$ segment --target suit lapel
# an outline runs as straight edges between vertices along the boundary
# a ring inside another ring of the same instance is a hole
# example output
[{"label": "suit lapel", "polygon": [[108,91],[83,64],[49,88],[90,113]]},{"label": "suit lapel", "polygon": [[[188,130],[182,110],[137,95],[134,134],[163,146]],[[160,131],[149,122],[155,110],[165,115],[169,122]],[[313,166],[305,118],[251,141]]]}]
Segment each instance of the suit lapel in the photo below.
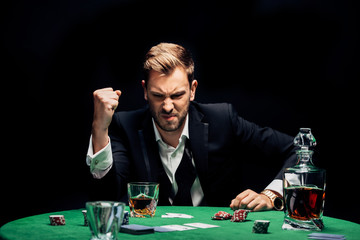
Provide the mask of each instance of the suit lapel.
[{"label": "suit lapel", "polygon": [[147,177],[148,181],[155,181],[158,173],[158,163],[161,162],[156,141],[155,140],[154,129],[153,131],[151,116],[150,112],[148,112],[142,124],[142,128],[138,130],[138,133],[140,141],[142,154],[145,165],[144,167],[146,167],[148,176]]},{"label": "suit lapel", "polygon": [[194,106],[190,103],[189,112],[189,134],[191,149],[194,159],[195,165],[199,178],[202,188],[205,194],[206,188],[207,179],[208,161],[208,123],[202,121],[204,117],[202,113],[198,112]]}]

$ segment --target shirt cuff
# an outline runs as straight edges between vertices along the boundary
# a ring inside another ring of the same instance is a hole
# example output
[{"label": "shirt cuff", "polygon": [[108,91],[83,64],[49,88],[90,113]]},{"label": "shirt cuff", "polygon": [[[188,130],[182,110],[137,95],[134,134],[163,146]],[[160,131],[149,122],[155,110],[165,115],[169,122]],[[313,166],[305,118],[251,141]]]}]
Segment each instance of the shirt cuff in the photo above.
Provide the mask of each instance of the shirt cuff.
[{"label": "shirt cuff", "polygon": [[88,150],[86,160],[87,165],[90,166],[90,172],[92,173],[93,177],[99,179],[103,177],[108,173],[112,166],[113,160],[112,156],[112,152],[110,138],[109,139],[108,144],[102,149],[94,154],[93,151],[92,136],[90,136],[90,138]]},{"label": "shirt cuff", "polygon": [[265,189],[271,190],[276,192],[280,194],[282,197],[283,195],[283,180],[277,179],[276,179],[272,181]]}]

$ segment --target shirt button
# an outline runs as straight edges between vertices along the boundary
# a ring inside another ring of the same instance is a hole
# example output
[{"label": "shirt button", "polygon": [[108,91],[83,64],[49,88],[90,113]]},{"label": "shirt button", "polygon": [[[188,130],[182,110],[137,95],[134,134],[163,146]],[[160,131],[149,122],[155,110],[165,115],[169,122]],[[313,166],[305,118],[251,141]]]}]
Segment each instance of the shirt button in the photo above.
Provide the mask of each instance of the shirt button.
[{"label": "shirt button", "polygon": [[97,165],[99,161],[97,158],[95,161],[95,165]]}]

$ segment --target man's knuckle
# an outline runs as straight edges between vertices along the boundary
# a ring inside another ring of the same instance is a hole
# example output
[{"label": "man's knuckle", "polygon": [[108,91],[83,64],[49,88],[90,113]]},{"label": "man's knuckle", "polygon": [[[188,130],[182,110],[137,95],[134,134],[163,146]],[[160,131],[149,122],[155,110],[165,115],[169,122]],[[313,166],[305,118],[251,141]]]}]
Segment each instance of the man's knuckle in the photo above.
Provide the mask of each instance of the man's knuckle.
[{"label": "man's knuckle", "polygon": [[240,205],[246,206],[247,204],[248,206],[248,201],[243,199],[240,201]]}]

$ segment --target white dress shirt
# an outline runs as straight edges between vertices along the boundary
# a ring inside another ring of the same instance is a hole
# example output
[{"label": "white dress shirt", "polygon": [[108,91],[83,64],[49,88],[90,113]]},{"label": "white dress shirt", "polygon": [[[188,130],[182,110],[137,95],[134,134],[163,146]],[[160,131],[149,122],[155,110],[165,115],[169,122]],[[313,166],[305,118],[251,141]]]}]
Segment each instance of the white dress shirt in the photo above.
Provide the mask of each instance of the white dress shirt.
[{"label": "white dress shirt", "polygon": [[[160,159],[161,159],[164,169],[171,183],[173,192],[175,197],[178,190],[178,187],[175,178],[175,174],[178,167],[179,166],[183,156],[186,140],[189,139],[188,122],[188,117],[187,115],[185,122],[184,128],[180,137],[178,146],[175,148],[167,144],[163,141],[159,132],[153,120],[153,126],[156,140],[158,144],[159,148]],[[204,195],[200,183],[198,176],[197,176],[193,184],[191,189],[191,193],[192,201],[194,206],[198,206],[201,202]],[[172,205],[173,199],[169,196],[169,200]],[[196,167],[193,158],[191,163]]]}]

